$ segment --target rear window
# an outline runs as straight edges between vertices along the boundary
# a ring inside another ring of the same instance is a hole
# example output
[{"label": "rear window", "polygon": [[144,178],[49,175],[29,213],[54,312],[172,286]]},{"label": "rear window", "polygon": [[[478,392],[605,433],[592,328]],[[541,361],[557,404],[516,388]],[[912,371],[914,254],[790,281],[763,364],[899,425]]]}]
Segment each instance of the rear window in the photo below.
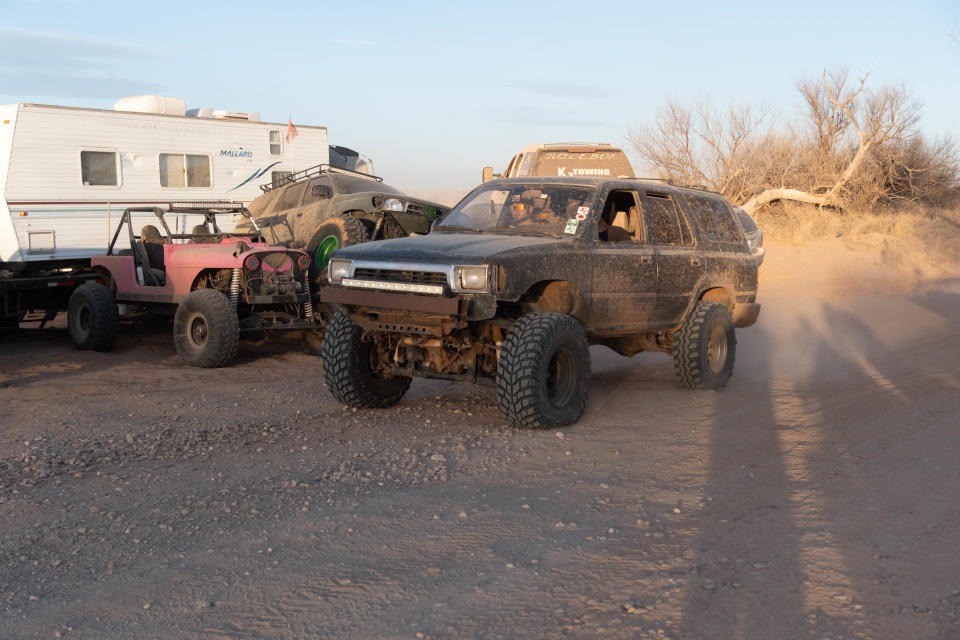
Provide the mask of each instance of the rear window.
[{"label": "rear window", "polygon": [[542,151],[537,154],[537,160],[535,169],[532,175],[541,176],[568,176],[579,177],[588,176],[607,177],[634,176],[633,170],[624,152],[619,150],[583,152],[559,151]]},{"label": "rear window", "polygon": [[728,208],[724,202],[714,198],[691,196],[689,200],[694,215],[698,217],[706,238],[712,241],[724,243],[742,243],[741,233]]},{"label": "rear window", "polygon": [[643,195],[643,212],[645,224],[647,231],[647,241],[652,244],[663,245],[686,245],[692,243],[692,236],[683,218],[680,216],[673,198],[666,194],[648,192]]},{"label": "rear window", "polygon": [[734,210],[742,228],[745,233],[753,233],[759,231],[758,225],[750,215],[742,209],[736,208]]}]

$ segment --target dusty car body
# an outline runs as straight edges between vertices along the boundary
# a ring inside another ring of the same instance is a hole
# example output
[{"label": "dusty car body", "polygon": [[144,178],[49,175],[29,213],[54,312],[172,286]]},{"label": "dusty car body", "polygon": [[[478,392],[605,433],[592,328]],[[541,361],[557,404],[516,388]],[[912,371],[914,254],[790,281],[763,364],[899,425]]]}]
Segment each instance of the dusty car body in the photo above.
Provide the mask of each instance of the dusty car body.
[{"label": "dusty car body", "polygon": [[274,244],[305,249],[313,261],[313,277],[322,280],[330,255],[339,248],[371,240],[395,238],[428,233],[433,222],[448,211],[449,207],[408,196],[398,189],[385,184],[379,177],[324,165],[319,165],[284,178],[275,184],[263,185],[264,194],[250,203],[249,210],[267,240]]},{"label": "dusty car body", "polygon": [[400,399],[412,375],[496,384],[501,408],[510,421],[520,426],[547,426],[574,422],[582,414],[589,388],[589,344],[602,344],[627,357],[646,350],[672,353],[678,378],[689,388],[721,388],[731,378],[735,349],[734,327],[749,327],[757,319],[757,266],[729,204],[719,194],[632,179],[532,178],[492,181],[474,190],[428,236],[387,241],[343,249],[329,263],[329,284],[321,290],[322,300],[343,305],[343,310],[328,327],[323,346],[326,382],[339,401],[358,406],[387,406]]},{"label": "dusty car body", "polygon": [[[305,252],[264,243],[259,231],[224,233],[216,223],[216,210],[172,207],[167,210],[156,208],[129,208],[124,212],[105,255],[92,257],[91,266],[101,275],[102,283],[88,283],[75,290],[68,309],[68,329],[75,346],[82,349],[110,350],[115,342],[120,306],[126,315],[150,313],[174,315],[174,340],[178,353],[187,364],[204,367],[224,366],[235,357],[240,333],[282,329],[313,330],[317,324],[313,313],[309,278],[310,258]],[[171,211],[180,216],[202,216],[202,224],[195,225],[191,233],[172,233],[164,215]],[[132,226],[134,214],[152,213],[159,227],[148,224],[135,236]],[[122,230],[126,230],[131,249],[114,251]],[[241,206],[218,213],[246,213]]]}]

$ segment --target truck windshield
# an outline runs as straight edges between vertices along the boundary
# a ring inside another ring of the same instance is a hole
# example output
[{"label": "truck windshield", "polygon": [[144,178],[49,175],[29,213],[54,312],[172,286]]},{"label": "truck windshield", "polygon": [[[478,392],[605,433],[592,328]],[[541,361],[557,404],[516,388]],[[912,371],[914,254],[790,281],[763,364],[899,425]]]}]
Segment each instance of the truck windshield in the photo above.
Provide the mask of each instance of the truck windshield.
[{"label": "truck windshield", "polygon": [[508,231],[529,232],[550,235],[575,232],[580,220],[585,219],[595,198],[597,188],[585,186],[554,185],[538,183],[482,187],[470,194],[450,212],[438,228],[450,230],[467,229],[474,231]]}]

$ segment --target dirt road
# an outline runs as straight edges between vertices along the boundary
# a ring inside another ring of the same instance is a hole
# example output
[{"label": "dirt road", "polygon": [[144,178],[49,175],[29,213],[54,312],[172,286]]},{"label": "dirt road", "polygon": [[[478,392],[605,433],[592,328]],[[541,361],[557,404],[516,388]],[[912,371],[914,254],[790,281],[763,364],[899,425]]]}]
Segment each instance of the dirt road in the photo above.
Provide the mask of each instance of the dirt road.
[{"label": "dirt road", "polygon": [[956,549],[960,517],[960,364],[960,280],[946,277],[913,280],[882,264],[882,252],[851,254],[838,241],[805,248],[773,247],[762,272],[760,325],[740,332],[734,380],[724,392],[690,392],[677,387],[668,356],[646,353],[629,360],[595,347],[593,391],[585,419],[560,431],[521,432],[503,426],[491,389],[417,380],[400,406],[388,411],[344,411],[323,388],[320,361],[282,343],[244,350],[236,366],[208,372],[180,366],[165,328],[124,333],[114,354],[75,353],[61,331],[0,337],[0,639],[39,638],[839,638],[960,638],[960,557]]}]

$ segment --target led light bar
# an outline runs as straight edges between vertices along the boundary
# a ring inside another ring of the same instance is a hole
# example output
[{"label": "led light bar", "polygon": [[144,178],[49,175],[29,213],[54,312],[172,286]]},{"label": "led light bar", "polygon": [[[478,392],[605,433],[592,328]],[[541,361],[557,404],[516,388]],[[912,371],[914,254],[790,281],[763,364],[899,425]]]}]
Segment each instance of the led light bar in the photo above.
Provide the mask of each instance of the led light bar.
[{"label": "led light bar", "polygon": [[424,294],[433,295],[443,295],[445,291],[445,287],[441,285],[432,285],[398,282],[384,281],[362,280],[354,278],[343,278],[342,282],[342,286],[356,288]]}]

